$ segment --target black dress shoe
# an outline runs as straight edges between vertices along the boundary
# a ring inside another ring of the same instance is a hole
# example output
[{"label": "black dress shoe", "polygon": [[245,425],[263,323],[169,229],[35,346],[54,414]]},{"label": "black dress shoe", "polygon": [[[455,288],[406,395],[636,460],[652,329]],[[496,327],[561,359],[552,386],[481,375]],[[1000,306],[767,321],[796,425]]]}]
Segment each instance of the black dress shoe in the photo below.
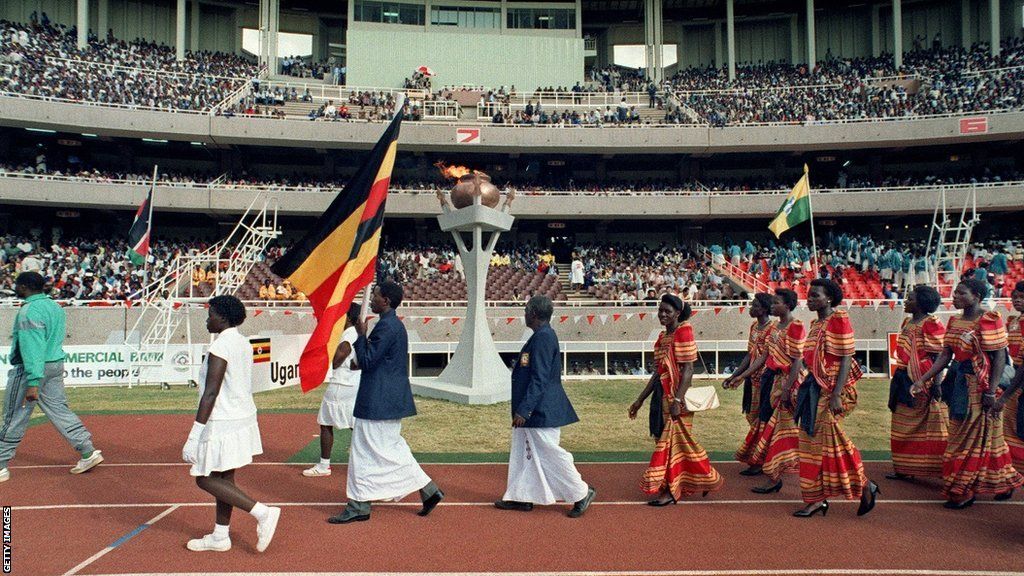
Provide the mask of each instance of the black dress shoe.
[{"label": "black dress shoe", "polygon": [[670,495],[669,500],[664,500],[656,499],[652,500],[647,503],[649,506],[658,507],[665,507],[663,506],[673,505],[677,503],[676,499]]},{"label": "black dress shoe", "polygon": [[914,481],[914,476],[898,473],[893,473],[885,474],[885,478],[890,480],[905,481]]},{"label": "black dress shoe", "polygon": [[751,466],[746,469],[738,473],[742,476],[757,476],[763,473],[761,466]]},{"label": "black dress shoe", "polygon": [[333,524],[345,524],[353,522],[358,522],[367,521],[371,518],[369,514],[363,515],[354,515],[346,516],[344,513],[328,518],[327,522]]},{"label": "black dress shoe", "polygon": [[1004,501],[1009,500],[1013,497],[1014,493],[1014,489],[1010,489],[1009,491],[998,494],[994,497],[994,501]]},{"label": "black dress shoe", "polygon": [[780,480],[775,484],[771,486],[757,486],[752,488],[751,492],[759,494],[769,494],[779,492],[783,486],[783,482]]},{"label": "black dress shoe", "polygon": [[951,500],[943,504],[944,508],[954,510],[961,510],[969,507],[973,505],[975,501],[975,496],[969,499],[961,502],[958,502]]},{"label": "black dress shoe", "polygon": [[819,512],[825,517],[829,507],[827,500],[821,502],[817,507],[808,509],[808,508],[799,510],[793,513],[793,517],[798,517],[805,518],[813,516]]},{"label": "black dress shoe", "polygon": [[494,503],[495,507],[501,510],[507,510],[527,512],[532,511],[534,506],[533,503],[503,500],[499,500]]},{"label": "black dress shoe", "polygon": [[869,499],[867,500],[862,499],[861,504],[857,512],[857,516],[862,516],[872,511],[876,504],[876,496],[881,493],[878,485],[874,482],[869,480],[868,491],[869,495]]},{"label": "black dress shoe", "polygon": [[596,490],[592,487],[588,487],[588,494],[581,500],[576,502],[573,507],[567,514],[571,518],[580,518],[588,508],[596,496]]},{"label": "black dress shoe", "polygon": [[444,499],[444,493],[439,489],[431,496],[423,501],[422,509],[417,514],[422,517],[429,515],[432,510]]}]

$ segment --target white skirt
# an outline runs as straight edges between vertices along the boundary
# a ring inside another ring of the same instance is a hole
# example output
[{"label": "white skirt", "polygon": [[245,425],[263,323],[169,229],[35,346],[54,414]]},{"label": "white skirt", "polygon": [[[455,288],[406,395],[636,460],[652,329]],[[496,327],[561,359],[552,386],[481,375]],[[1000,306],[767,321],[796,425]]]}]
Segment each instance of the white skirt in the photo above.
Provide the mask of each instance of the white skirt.
[{"label": "white skirt", "polygon": [[560,446],[560,428],[524,428],[513,428],[506,491],[502,500],[548,505],[560,502],[574,503],[586,497],[589,489],[574,464],[573,455]]},{"label": "white skirt", "polygon": [[349,386],[332,383],[328,383],[318,414],[318,424],[322,426],[330,426],[341,429],[354,427],[354,406],[358,390],[358,386]]},{"label": "white skirt", "polygon": [[346,489],[347,499],[363,502],[398,500],[425,487],[431,480],[417,463],[407,443],[401,435],[401,420],[387,420],[383,421],[355,419],[350,449]]},{"label": "white skirt", "polygon": [[211,472],[219,472],[237,469],[249,464],[253,461],[253,456],[262,454],[263,450],[256,415],[247,418],[228,420],[209,420],[201,436],[197,452],[197,462],[191,467],[190,474],[194,476],[209,476]]}]

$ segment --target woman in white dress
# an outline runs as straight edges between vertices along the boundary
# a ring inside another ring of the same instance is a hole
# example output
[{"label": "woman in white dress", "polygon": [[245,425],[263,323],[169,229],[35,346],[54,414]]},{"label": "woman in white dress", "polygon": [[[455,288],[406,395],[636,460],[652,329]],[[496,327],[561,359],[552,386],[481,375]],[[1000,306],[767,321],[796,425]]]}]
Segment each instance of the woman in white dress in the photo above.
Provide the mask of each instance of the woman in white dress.
[{"label": "woman in white dress", "polygon": [[199,487],[216,498],[216,522],[213,532],[188,542],[187,549],[194,551],[230,551],[229,526],[233,508],[238,508],[252,515],[257,521],[257,551],[264,552],[274,535],[281,512],[279,507],[269,507],[252,499],[235,484],[235,471],[252,462],[254,456],[263,453],[251,387],[252,351],[250,341],[237,330],[247,317],[244,305],[234,296],[217,296],[209,301],[207,330],[216,336],[208,351],[200,372],[199,405],[194,423],[182,452],[183,459],[192,465],[190,472]]},{"label": "woman in white dress", "polygon": [[354,418],[353,414],[360,378],[360,370],[357,364],[353,348],[358,336],[355,326],[359,321],[361,306],[353,303],[348,310],[344,332],[336,350],[332,362],[332,370],[328,377],[327,388],[322,399],[319,414],[321,456],[318,464],[301,472],[305,477],[331,476],[330,461],[334,438],[334,428],[345,429],[354,428]]}]

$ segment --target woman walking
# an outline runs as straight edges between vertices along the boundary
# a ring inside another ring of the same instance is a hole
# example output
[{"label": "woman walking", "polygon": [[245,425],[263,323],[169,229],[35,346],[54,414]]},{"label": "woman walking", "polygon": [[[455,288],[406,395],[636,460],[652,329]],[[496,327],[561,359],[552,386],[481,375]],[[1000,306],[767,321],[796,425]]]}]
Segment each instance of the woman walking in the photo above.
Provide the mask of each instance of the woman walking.
[{"label": "woman walking", "polygon": [[891,452],[894,471],[885,478],[896,480],[905,480],[917,477],[942,477],[942,461],[948,438],[948,417],[945,405],[932,395],[931,390],[936,385],[935,378],[923,382],[924,386],[916,395],[911,392],[914,382],[932,367],[935,359],[942,351],[945,327],[934,315],[941,301],[939,293],[931,286],[917,285],[907,296],[904,303],[904,311],[912,316],[904,320],[897,342],[895,357],[896,372],[891,381],[888,407],[891,412]]},{"label": "woman walking", "polygon": [[318,415],[318,423],[320,427],[320,439],[321,455],[319,463],[302,472],[303,476],[310,477],[331,476],[330,460],[334,439],[334,429],[352,429],[354,425],[354,405],[358,390],[361,372],[358,367],[353,350],[353,346],[358,338],[358,333],[355,327],[359,320],[361,309],[360,304],[351,304],[346,317],[345,328],[332,360],[332,366]]},{"label": "woman walking", "polygon": [[807,334],[806,326],[791,315],[798,303],[797,294],[791,290],[779,289],[772,301],[771,313],[780,319],[768,343],[767,369],[762,384],[763,389],[771,392],[767,396],[763,395],[758,417],[767,423],[755,447],[754,456],[763,462],[763,470],[770,483],[750,489],[755,493],[766,494],[777,492],[782,489],[784,473],[796,473],[799,469],[799,430],[794,420],[794,414],[791,403],[783,401],[784,395],[791,395],[794,385],[802,380],[803,372],[793,369],[793,363],[801,357]]},{"label": "woman walking", "polygon": [[723,388],[734,389],[743,383],[742,411],[745,415],[749,426],[748,433],[734,457],[749,466],[739,474],[746,476],[761,475],[763,460],[754,456],[755,449],[764,429],[766,423],[759,418],[759,409],[762,393],[769,394],[771,388],[762,388],[762,375],[766,372],[765,365],[768,356],[767,343],[773,332],[775,325],[770,316],[772,297],[766,293],[756,293],[750,305],[750,317],[755,319],[749,328],[748,352],[735,372],[723,382]]},{"label": "woman walking", "polygon": [[944,397],[949,405],[950,435],[943,459],[942,473],[944,482],[942,493],[947,499],[946,508],[958,510],[972,506],[978,494],[995,494],[997,499],[1003,500],[1012,497],[1014,489],[1024,484],[1024,478],[1014,468],[1003,432],[1003,416],[997,402],[998,384],[1007,360],[1007,333],[999,313],[983,311],[982,303],[988,295],[988,283],[972,278],[961,282],[953,293],[953,305],[963,313],[949,320],[944,339],[944,349],[930,369],[913,385],[915,394],[923,391],[927,381],[934,377],[953,360],[953,366],[942,384]]},{"label": "woman walking", "polygon": [[1004,426],[1004,437],[1009,449],[1014,468],[1019,472],[1024,471],[1024,409],[1021,405],[1021,388],[1024,384],[1024,320],[1019,313],[1024,313],[1024,281],[1017,283],[1011,295],[1013,306],[1018,315],[1011,317],[1008,323],[1009,356],[1016,369],[1014,382],[997,401],[996,412],[1000,412],[1005,407],[1003,414]]},{"label": "woman walking", "polygon": [[210,346],[200,372],[199,405],[194,423],[182,452],[183,459],[192,465],[190,472],[199,487],[216,498],[216,523],[212,533],[188,542],[187,549],[194,551],[230,551],[229,526],[233,508],[238,508],[252,515],[257,521],[257,551],[262,552],[268,547],[275,533],[281,511],[279,507],[269,507],[252,499],[235,484],[235,471],[252,462],[253,456],[263,453],[251,387],[252,349],[250,341],[237,330],[247,316],[243,303],[233,296],[217,296],[209,301],[207,330],[217,336]]},{"label": "woman walking", "polygon": [[[829,496],[862,500],[857,515],[866,515],[875,505],[878,486],[866,477],[860,453],[842,428],[843,419],[857,404],[856,382],[863,376],[859,365],[854,361],[855,335],[846,311],[834,309],[842,302],[843,292],[838,284],[829,279],[814,279],[806,298],[808,308],[818,316],[811,324],[803,355],[794,362],[792,369],[801,370],[806,366],[809,373],[800,386],[795,413],[795,420],[799,427],[800,482],[805,507],[793,514],[798,517],[809,517],[819,512],[827,514]],[[783,400],[790,401],[787,394]]]},{"label": "woman walking", "polygon": [[658,497],[648,503],[653,506],[666,506],[685,496],[699,492],[705,495],[722,487],[723,479],[713,467],[707,454],[691,435],[693,413],[686,411],[684,397],[693,377],[693,365],[698,355],[692,327],[687,321],[692,314],[690,306],[674,295],[667,294],[662,297],[658,312],[659,322],[667,329],[658,339],[655,346],[656,370],[639,397],[629,408],[629,418],[634,419],[648,396],[660,389],[651,402],[656,402],[659,396],[663,421],[654,453],[641,481],[642,492]]}]

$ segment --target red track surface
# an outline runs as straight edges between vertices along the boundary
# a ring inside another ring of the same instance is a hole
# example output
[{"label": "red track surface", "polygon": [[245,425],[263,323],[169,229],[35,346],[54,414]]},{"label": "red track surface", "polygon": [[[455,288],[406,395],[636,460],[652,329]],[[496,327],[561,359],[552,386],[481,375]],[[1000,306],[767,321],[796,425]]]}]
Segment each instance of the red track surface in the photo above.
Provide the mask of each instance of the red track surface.
[{"label": "red track surface", "polygon": [[[31,428],[12,467],[12,479],[0,486],[0,498],[5,506],[63,506],[56,509],[15,509],[13,516],[13,573],[37,576],[65,573],[175,504],[181,506],[127,542],[80,569],[79,574],[206,572],[419,572],[442,571],[483,572],[717,570],[890,570],[1024,571],[1024,506],[981,503],[963,512],[946,511],[937,503],[911,503],[907,500],[939,500],[936,485],[881,482],[884,495],[877,510],[865,518],[855,517],[855,504],[835,502],[827,518],[795,519],[789,513],[800,506],[795,478],[778,495],[756,496],[748,488],[763,480],[739,477],[737,465],[719,465],[727,478],[725,490],[708,498],[662,509],[644,507],[637,486],[642,464],[580,464],[582,474],[598,490],[598,502],[581,520],[565,518],[565,505],[537,509],[533,513],[502,512],[485,505],[503,494],[505,477],[504,465],[428,465],[424,467],[449,496],[429,518],[418,518],[414,495],[409,506],[377,506],[370,522],[341,527],[323,522],[343,501],[344,467],[336,466],[332,478],[302,479],[299,466],[253,465],[238,473],[239,483],[260,501],[286,504],[275,540],[266,554],[255,553],[255,522],[247,515],[236,512],[232,525],[234,549],[227,553],[194,554],[184,549],[184,542],[212,528],[213,511],[209,497],[195,486],[185,466],[115,466],[127,463],[177,463],[190,418],[186,416],[93,416],[85,419],[108,463],[81,477],[70,477],[64,467],[75,457],[48,424]],[[310,441],[317,428],[312,416],[265,414],[259,417],[266,451],[260,462],[282,462]],[[879,480],[889,466],[869,463],[869,475]],[[128,509],[124,504],[155,504]],[[64,506],[108,505],[88,508]]]}]

